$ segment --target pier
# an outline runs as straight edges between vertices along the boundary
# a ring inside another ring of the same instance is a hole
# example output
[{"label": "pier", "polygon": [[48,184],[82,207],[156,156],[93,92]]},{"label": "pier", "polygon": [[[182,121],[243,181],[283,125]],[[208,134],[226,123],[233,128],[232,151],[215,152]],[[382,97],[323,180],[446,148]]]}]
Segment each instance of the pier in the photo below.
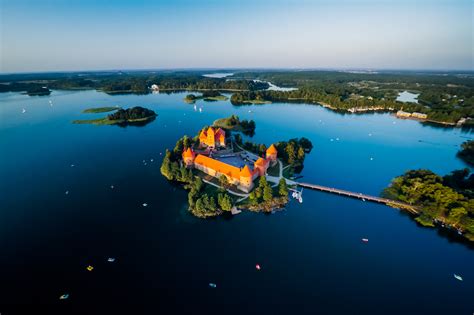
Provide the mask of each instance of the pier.
[{"label": "pier", "polygon": [[303,187],[315,190],[323,191],[324,192],[336,194],[368,201],[380,203],[385,204],[392,207],[405,209],[414,214],[418,214],[418,209],[415,207],[406,203],[401,202],[385,198],[368,195],[335,188],[318,185],[306,183],[294,182],[294,184]]}]

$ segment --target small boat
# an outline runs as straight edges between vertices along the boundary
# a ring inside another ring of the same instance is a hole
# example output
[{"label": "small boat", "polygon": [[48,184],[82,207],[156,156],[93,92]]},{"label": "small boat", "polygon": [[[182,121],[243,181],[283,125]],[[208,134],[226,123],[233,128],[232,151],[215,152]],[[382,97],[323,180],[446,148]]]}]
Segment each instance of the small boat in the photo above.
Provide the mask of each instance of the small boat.
[{"label": "small boat", "polygon": [[141,204],[144,206],[142,207],[147,207],[149,205],[146,203]]},{"label": "small boat", "polygon": [[114,189],[114,185],[111,185],[110,188],[113,189]]},{"label": "small boat", "polygon": [[22,113],[26,113],[26,109],[23,108],[22,111]]},{"label": "small boat", "polygon": [[298,196],[300,197],[298,199],[299,203],[303,203],[303,199],[302,196]]},{"label": "small boat", "polygon": [[154,162],[154,159],[150,159],[150,162]]},{"label": "small boat", "polygon": [[365,202],[366,201],[365,198],[361,198],[363,199],[361,200]]},{"label": "small boat", "polygon": [[69,298],[69,294],[64,294],[59,297],[60,300],[64,300]]},{"label": "small boat", "polygon": [[257,263],[255,267],[256,269],[257,270],[261,270],[261,266],[258,264]]},{"label": "small boat", "polygon": [[65,194],[68,195],[69,193],[69,191],[66,191]]},{"label": "small boat", "polygon": [[339,138],[336,138],[336,141],[339,141]]},{"label": "small boat", "polygon": [[362,238],[362,242],[367,243],[369,241],[368,238]]},{"label": "small boat", "polygon": [[460,281],[463,281],[463,279],[460,275],[454,274],[453,273],[454,278]]},{"label": "small boat", "polygon": [[199,110],[199,112],[202,112],[202,107],[200,107]]},{"label": "small boat", "polygon": [[108,260],[107,261],[112,263],[113,262],[115,261],[115,258],[108,258]]},{"label": "small boat", "polygon": [[462,231],[460,230],[457,231],[458,235],[462,235]]},{"label": "small boat", "polygon": [[196,105],[194,105],[194,111],[198,110],[197,109]]},{"label": "small boat", "polygon": [[209,285],[211,288],[215,288],[218,286],[214,283],[209,283]]},{"label": "small boat", "polygon": [[372,157],[370,157],[371,162],[374,158]]},{"label": "small boat", "polygon": [[89,265],[89,267],[88,265],[86,269],[89,271],[91,271],[95,268],[93,266]]},{"label": "small boat", "polygon": [[74,167],[76,165],[72,164],[71,163],[71,167]]}]

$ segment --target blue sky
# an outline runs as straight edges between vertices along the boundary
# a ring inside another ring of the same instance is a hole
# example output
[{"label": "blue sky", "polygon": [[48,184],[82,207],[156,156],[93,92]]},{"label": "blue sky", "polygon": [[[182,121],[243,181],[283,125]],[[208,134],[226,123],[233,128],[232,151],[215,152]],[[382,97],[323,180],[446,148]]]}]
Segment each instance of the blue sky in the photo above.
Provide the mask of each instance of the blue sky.
[{"label": "blue sky", "polygon": [[380,0],[340,0],[286,1],[244,0],[198,1],[176,0],[172,1],[120,0],[0,0],[1,8],[0,33],[1,37],[0,72],[127,69],[213,68],[342,68],[401,69],[474,69],[473,2],[469,0],[398,1]]}]

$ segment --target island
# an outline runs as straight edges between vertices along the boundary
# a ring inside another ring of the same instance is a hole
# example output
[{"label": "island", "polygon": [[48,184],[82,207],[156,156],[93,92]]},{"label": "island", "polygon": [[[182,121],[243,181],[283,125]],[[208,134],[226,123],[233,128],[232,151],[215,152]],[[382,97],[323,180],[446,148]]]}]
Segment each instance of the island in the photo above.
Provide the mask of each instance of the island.
[{"label": "island", "polygon": [[42,96],[49,95],[51,94],[51,90],[49,88],[41,86],[32,86],[28,88],[26,92],[29,96]]},{"label": "island", "polygon": [[83,113],[100,113],[114,110],[115,112],[106,116],[102,118],[81,120],[74,120],[73,123],[76,124],[84,124],[107,125],[112,125],[125,126],[129,125],[142,126],[152,121],[156,118],[157,114],[152,110],[137,106],[129,109],[115,108],[107,107],[109,108],[96,108],[86,109]]},{"label": "island", "polygon": [[442,177],[429,170],[411,170],[400,176],[395,178],[387,188],[383,191],[383,195],[387,198],[403,202],[415,206],[418,210],[418,215],[414,218],[420,225],[428,227],[433,227],[437,226],[441,228],[451,229],[471,241],[474,241],[474,174],[470,173],[469,169],[452,171],[452,173]]},{"label": "island", "polygon": [[255,133],[256,123],[252,120],[240,120],[239,116],[233,115],[229,116],[231,117],[216,120],[213,124],[214,126],[228,130],[239,131],[243,133],[244,135],[253,136]]},{"label": "island", "polygon": [[[284,207],[289,201],[288,193],[291,188],[287,183],[288,179],[283,176],[284,169],[288,169],[292,166],[289,162],[296,164],[304,161],[303,142],[308,150],[310,143],[307,139],[300,141],[294,140],[272,144],[268,148],[262,144],[242,144],[240,135],[234,130],[213,125],[206,126],[194,137],[183,136],[176,144],[172,151],[167,150],[160,168],[161,174],[170,181],[181,183],[188,191],[188,199],[189,211],[194,215],[201,218],[211,217],[230,212],[235,214],[243,210],[270,212]],[[285,145],[301,152],[297,163],[297,154],[281,152],[283,158],[279,158],[280,150],[284,150]],[[217,121],[227,121],[229,117]]]},{"label": "island", "polygon": [[457,154],[462,160],[471,165],[474,165],[474,140],[469,140],[461,144],[461,149]]},{"label": "island", "polygon": [[225,101],[229,98],[224,95],[222,95],[219,91],[213,90],[208,90],[210,91],[205,91],[199,96],[197,96],[193,94],[189,94],[185,96],[184,101],[191,104],[195,103],[197,100],[201,99],[205,101]]}]

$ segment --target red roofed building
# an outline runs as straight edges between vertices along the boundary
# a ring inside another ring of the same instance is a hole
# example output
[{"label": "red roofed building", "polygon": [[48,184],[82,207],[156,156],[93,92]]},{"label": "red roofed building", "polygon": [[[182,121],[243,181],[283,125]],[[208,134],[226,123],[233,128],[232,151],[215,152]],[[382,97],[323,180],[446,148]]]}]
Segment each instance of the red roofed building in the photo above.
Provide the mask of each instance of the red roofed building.
[{"label": "red roofed building", "polygon": [[195,155],[194,151],[190,148],[186,148],[188,149],[184,150],[182,155],[183,161],[186,167],[188,167],[193,166]]},{"label": "red roofed building", "polygon": [[266,159],[271,161],[272,162],[276,162],[277,156],[277,152],[278,154],[276,147],[272,144],[266,151]]},{"label": "red roofed building", "polygon": [[202,130],[199,136],[200,145],[203,146],[212,148],[221,147],[225,147],[225,131],[219,127],[216,131],[214,128],[210,127],[206,130]]}]

